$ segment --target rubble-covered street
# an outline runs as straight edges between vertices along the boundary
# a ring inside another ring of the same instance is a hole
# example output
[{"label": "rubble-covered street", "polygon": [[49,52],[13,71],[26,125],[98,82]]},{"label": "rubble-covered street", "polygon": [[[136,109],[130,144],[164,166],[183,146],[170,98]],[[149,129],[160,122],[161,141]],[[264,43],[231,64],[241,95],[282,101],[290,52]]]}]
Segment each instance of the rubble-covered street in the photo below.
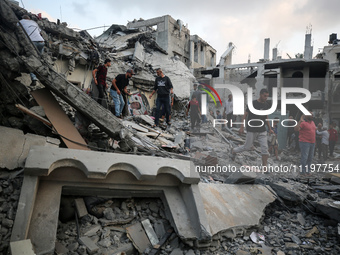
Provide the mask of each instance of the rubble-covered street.
[{"label": "rubble-covered street", "polygon": [[[307,174],[301,170],[301,151],[297,139],[292,141],[286,127],[276,129],[276,148],[268,139],[268,144],[273,146],[268,159],[268,171],[264,171],[262,145],[256,140],[250,150],[234,154],[234,150],[247,143],[247,132],[241,134],[239,126],[215,125],[216,121],[227,116],[217,114],[226,110],[228,91],[214,85],[222,83],[237,86],[244,94],[250,86],[257,97],[265,84],[269,87],[266,75],[282,74],[280,86],[284,87],[288,73],[295,69],[311,72],[311,77],[320,79],[317,84],[312,78],[308,85],[312,95],[309,106],[313,111],[315,124],[333,125],[337,123],[337,111],[327,112],[334,106],[330,100],[325,103],[325,87],[320,80],[335,80],[332,89],[337,90],[338,80],[327,77],[330,66],[328,58],[308,60],[265,60],[233,67],[231,61],[232,43],[222,56],[220,64],[216,67],[216,50],[197,35],[191,35],[188,27],[168,15],[147,20],[139,19],[125,25],[113,24],[100,36],[93,38],[85,31],[76,32],[64,23],[54,23],[43,17],[31,13],[10,0],[1,0],[0,5],[0,232],[0,254],[116,255],[129,254],[199,255],[220,254],[255,255],[340,254],[340,143],[336,141],[332,155],[321,153],[321,144],[313,156],[312,167]],[[98,102],[100,95],[92,71],[106,59],[111,61],[107,71],[106,82],[111,86],[118,75],[134,71],[128,82],[124,108],[121,116],[116,115],[116,105],[109,88],[105,91],[103,100]],[[152,93],[159,68],[172,80],[174,95],[170,121],[161,118],[158,126],[156,116],[157,96]],[[25,14],[38,23],[44,42],[44,51],[40,55],[19,22]],[[205,108],[205,114],[200,114],[198,126],[192,127],[193,110],[188,116],[188,106],[193,107],[196,96],[205,94],[207,102],[205,106],[202,95],[197,104]],[[295,105],[290,105],[290,116],[300,125],[301,114]],[[280,109],[269,116],[282,121],[286,118]],[[167,42],[161,29],[170,29]],[[30,73],[36,74],[37,82],[32,82]],[[205,52],[198,57],[198,49]],[[233,116],[240,122],[242,116]],[[171,40],[172,46],[165,47]],[[203,59],[210,62],[203,64]]]}]

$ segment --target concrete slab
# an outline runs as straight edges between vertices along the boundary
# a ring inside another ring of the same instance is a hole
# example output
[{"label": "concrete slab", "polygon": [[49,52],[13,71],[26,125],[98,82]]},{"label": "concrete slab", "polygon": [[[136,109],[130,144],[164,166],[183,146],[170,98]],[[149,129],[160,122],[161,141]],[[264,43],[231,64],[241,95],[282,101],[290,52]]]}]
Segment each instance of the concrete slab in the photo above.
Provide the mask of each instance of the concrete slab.
[{"label": "concrete slab", "polygon": [[138,222],[126,228],[128,237],[133,243],[133,244],[135,247],[142,255],[144,252],[147,248],[151,248],[152,246],[145,232],[142,227],[141,223]]},{"label": "concrete slab", "polygon": [[22,164],[18,162],[22,152],[25,140],[24,133],[20,130],[0,126],[0,134],[1,132],[0,141],[0,168],[6,168],[10,170],[17,168]]},{"label": "concrete slab", "polygon": [[91,150],[85,146],[87,146],[85,141],[82,137],[69,118],[59,105],[55,98],[48,89],[39,89],[41,90],[36,90],[31,93],[39,105],[43,106],[45,113],[49,120],[53,125],[57,132],[63,136],[61,137],[68,148],[76,149],[81,150]]},{"label": "concrete slab", "polygon": [[323,199],[318,199],[317,201],[313,201],[311,202],[314,207],[325,215],[332,219],[336,220],[336,221],[340,222],[340,201],[335,201],[331,199],[325,198]]},{"label": "concrete slab", "polygon": [[83,237],[79,238],[79,242],[84,245],[85,245],[88,253],[91,254],[95,254],[99,249],[99,248],[90,238],[85,236],[86,237]]},{"label": "concrete slab", "polygon": [[228,232],[228,237],[232,238],[236,236],[237,232],[241,231],[259,224],[259,222],[267,205],[276,200],[275,195],[264,186],[260,185],[244,185],[206,184],[201,183],[198,185],[203,201],[205,210],[209,224],[211,234],[214,235],[220,232]]},{"label": "concrete slab", "polygon": [[83,199],[84,198],[77,198],[79,199],[75,199],[75,205],[77,213],[79,218],[81,218],[87,215],[88,213],[85,203]]},{"label": "concrete slab", "polygon": [[146,219],[141,222],[146,233],[152,245],[153,246],[157,244],[158,244],[159,240],[151,224],[149,219]]},{"label": "concrete slab", "polygon": [[20,240],[22,241],[18,241],[12,242],[10,244],[11,254],[14,255],[35,255],[32,244],[30,240]]},{"label": "concrete slab", "polygon": [[155,180],[156,176],[160,174],[167,174],[175,176],[183,183],[191,184],[199,182],[200,178],[198,173],[189,169],[194,169],[192,162],[188,161],[174,159],[160,158],[148,156],[137,156],[112,153],[77,150],[58,148],[35,147],[31,149],[26,161],[25,170],[26,174],[43,176],[47,176],[57,168],[66,167],[74,167],[83,171],[88,178],[100,179],[104,179],[110,172],[118,170],[128,172],[132,174],[139,180]]},{"label": "concrete slab", "polygon": [[13,227],[12,232],[11,238],[11,242],[22,240],[26,239],[33,210],[37,191],[38,189],[38,176],[30,176],[26,175],[24,178],[19,200],[16,216]]},{"label": "concrete slab", "polygon": [[23,168],[30,148],[34,145],[43,146],[50,146],[59,147],[60,141],[54,138],[49,138],[37,135],[31,134],[26,134],[25,136],[21,130],[0,126],[0,168],[6,168],[12,170],[18,168]]},{"label": "concrete slab", "polygon": [[58,220],[59,211],[61,194],[62,186],[56,183],[52,183],[43,181],[40,181],[39,186],[39,191],[37,194],[28,233],[27,237],[31,240],[37,254],[53,254],[55,247],[55,243],[57,234]]}]

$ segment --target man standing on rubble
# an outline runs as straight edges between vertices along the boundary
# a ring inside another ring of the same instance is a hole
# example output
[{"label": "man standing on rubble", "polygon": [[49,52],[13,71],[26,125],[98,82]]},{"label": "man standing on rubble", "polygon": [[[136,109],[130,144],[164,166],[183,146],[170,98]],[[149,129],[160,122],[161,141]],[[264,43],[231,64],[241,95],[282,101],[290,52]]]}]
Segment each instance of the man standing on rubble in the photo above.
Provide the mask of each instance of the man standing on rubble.
[{"label": "man standing on rubble", "polygon": [[132,69],[128,69],[125,74],[121,74],[117,75],[115,79],[113,79],[112,84],[110,91],[110,95],[112,96],[115,106],[115,115],[120,118],[122,118],[122,114],[125,104],[125,102],[122,93],[124,93],[127,95],[132,95],[127,91],[127,87],[129,83],[129,79],[131,78],[134,73]]},{"label": "man standing on rubble", "polygon": [[164,75],[161,68],[160,68],[156,70],[156,72],[158,77],[155,80],[154,89],[149,97],[150,100],[153,95],[157,90],[156,108],[155,125],[157,126],[159,125],[160,109],[161,105],[163,104],[165,108],[165,115],[167,124],[170,125],[170,93],[173,94],[173,86],[171,81],[169,77]]},{"label": "man standing on rubble", "polygon": [[[249,106],[248,106],[244,115],[241,122],[245,123],[247,132],[246,136],[246,140],[243,146],[238,147],[234,149],[232,149],[231,154],[232,159],[234,159],[237,153],[249,150],[253,147],[254,140],[257,139],[259,143],[261,148],[262,162],[262,169],[265,173],[267,166],[267,161],[269,156],[268,147],[267,136],[267,132],[266,127],[264,123],[266,123],[268,128],[268,132],[272,134],[274,133],[270,125],[269,121],[265,121],[269,117],[266,115],[257,115],[253,113],[249,110]],[[261,89],[259,98],[252,102],[254,108],[258,110],[268,110],[270,107],[267,101],[269,94],[268,89]],[[239,130],[240,134],[244,133],[244,127],[242,124]],[[248,124],[251,122],[251,125]]]},{"label": "man standing on rubble", "polygon": [[101,105],[102,105],[102,101],[104,97],[104,93],[108,87],[108,85],[106,82],[107,70],[111,65],[111,60],[109,59],[107,59],[104,61],[104,65],[100,65],[95,69],[92,72],[92,74],[93,78],[98,90],[98,97],[97,102]]},{"label": "man standing on rubble", "polygon": [[316,137],[316,129],[317,129],[315,124],[313,121],[313,115],[310,111],[311,115],[302,115],[298,123],[295,127],[295,131],[299,131],[299,145],[301,153],[301,157],[300,166],[302,173],[306,174],[309,170],[314,154],[315,145]]},{"label": "man standing on rubble", "polygon": [[[39,53],[39,54],[43,54],[44,46],[44,41],[45,41],[41,35],[41,30],[36,22],[30,19],[31,18],[27,15],[23,15],[23,19],[19,21],[22,26],[26,32],[32,42],[37,49]],[[34,73],[30,73],[31,79],[31,86],[35,86],[38,79]]]}]

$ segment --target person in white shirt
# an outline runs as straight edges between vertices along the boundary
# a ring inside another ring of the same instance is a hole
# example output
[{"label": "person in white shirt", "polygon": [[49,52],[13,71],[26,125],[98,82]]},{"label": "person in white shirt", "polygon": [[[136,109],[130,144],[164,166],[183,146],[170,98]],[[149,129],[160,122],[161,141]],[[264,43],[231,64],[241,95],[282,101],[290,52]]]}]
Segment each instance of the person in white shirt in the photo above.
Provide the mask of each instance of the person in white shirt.
[{"label": "person in white shirt", "polygon": [[233,118],[233,105],[232,94],[229,94],[228,97],[229,98],[225,101],[224,114],[225,115],[228,122],[227,123],[227,127],[230,128],[231,126],[231,121]]},{"label": "person in white shirt", "polygon": [[[318,125],[318,129],[316,130],[316,134],[320,136],[321,136],[321,149],[323,160],[322,159],[321,163],[325,163],[326,160],[328,155],[329,136],[329,133],[327,129],[323,128],[322,124],[320,122]],[[319,161],[320,159],[320,150],[319,152]]]},{"label": "person in white shirt", "polygon": [[[37,49],[40,54],[44,53],[43,52],[44,46],[44,40],[42,36],[41,35],[41,30],[36,22],[30,19],[31,18],[27,15],[23,15],[23,19],[19,21],[22,26],[26,32],[30,39]],[[31,85],[34,86],[36,85],[37,78],[35,74],[34,73],[30,73],[31,78],[32,82]]]}]

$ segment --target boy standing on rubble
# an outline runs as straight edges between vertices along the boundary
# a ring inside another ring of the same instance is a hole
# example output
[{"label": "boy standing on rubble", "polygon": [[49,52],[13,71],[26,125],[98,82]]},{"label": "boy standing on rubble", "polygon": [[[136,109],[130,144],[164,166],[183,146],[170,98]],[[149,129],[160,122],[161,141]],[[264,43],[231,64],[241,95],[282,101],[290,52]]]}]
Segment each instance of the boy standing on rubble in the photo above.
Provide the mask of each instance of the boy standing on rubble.
[{"label": "boy standing on rubble", "polygon": [[107,70],[111,65],[111,60],[109,59],[107,59],[104,61],[104,65],[101,65],[92,71],[92,75],[95,83],[98,89],[98,93],[99,93],[97,101],[101,106],[102,102],[102,101],[104,97],[104,91],[108,88],[108,84],[106,82]]},{"label": "boy standing on rubble", "polygon": [[201,110],[200,112],[199,104],[198,102],[195,93],[194,95],[193,93],[192,98],[188,105],[186,113],[186,115],[187,117],[190,109],[191,128],[193,131],[195,128],[195,127],[199,128],[200,122]]}]

